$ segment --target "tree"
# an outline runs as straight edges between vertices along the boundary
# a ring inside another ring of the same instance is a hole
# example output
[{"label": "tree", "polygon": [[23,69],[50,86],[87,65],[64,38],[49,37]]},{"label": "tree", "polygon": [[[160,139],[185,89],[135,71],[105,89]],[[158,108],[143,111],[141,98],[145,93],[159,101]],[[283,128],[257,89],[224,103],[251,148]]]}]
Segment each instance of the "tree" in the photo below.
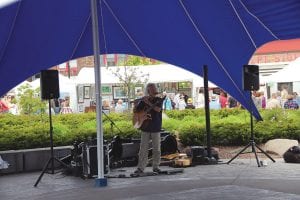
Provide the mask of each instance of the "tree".
[{"label": "tree", "polygon": [[138,86],[143,85],[148,81],[149,75],[150,74],[145,74],[141,71],[139,71],[137,67],[131,66],[118,66],[115,70],[108,68],[119,80],[120,81],[125,92],[127,97],[128,103],[128,107],[130,110],[130,99],[135,97],[135,95],[133,92],[135,87]]},{"label": "tree", "polygon": [[19,93],[18,94],[18,99],[21,112],[21,114],[34,114],[41,113],[41,114],[45,113],[46,109],[46,103],[42,101],[41,100],[39,95],[40,91],[40,88],[32,89],[29,83],[18,88]]},{"label": "tree", "polygon": [[160,64],[160,62],[156,60],[149,58],[136,56],[130,55],[128,55],[124,61],[125,62],[120,62],[119,65],[122,66],[130,66],[147,65]]}]

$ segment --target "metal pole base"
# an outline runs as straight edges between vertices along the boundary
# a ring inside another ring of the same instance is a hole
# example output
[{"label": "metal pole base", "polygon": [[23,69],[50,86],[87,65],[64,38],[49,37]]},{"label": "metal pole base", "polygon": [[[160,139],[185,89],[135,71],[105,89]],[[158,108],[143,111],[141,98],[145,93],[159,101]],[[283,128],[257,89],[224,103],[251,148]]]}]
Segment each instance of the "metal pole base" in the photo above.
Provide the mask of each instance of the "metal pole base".
[{"label": "metal pole base", "polygon": [[[42,172],[38,178],[35,184],[34,183],[34,187],[38,187],[37,186],[42,178],[47,169],[49,164],[55,161],[56,161],[62,165],[67,168],[71,168],[70,167],[57,158],[55,157],[50,157],[46,164],[45,165],[42,171]],[[52,168],[51,171],[52,173],[50,174],[54,174],[54,166],[50,167]]]},{"label": "metal pole base", "polygon": [[95,181],[95,187],[103,187],[107,186],[107,178],[96,178]]},{"label": "metal pole base", "polygon": [[[250,142],[238,153],[230,160],[226,163],[229,164],[236,158],[241,154],[248,148],[251,146],[252,150],[252,152],[245,152],[248,153],[254,153],[255,155],[255,156],[257,163],[258,167],[261,167],[262,166],[259,161],[257,154],[258,153],[264,153],[269,159],[275,163],[275,160],[269,155],[258,146],[256,144],[254,141],[255,140],[250,140]],[[259,149],[262,152],[256,152],[256,151],[255,147]]]}]

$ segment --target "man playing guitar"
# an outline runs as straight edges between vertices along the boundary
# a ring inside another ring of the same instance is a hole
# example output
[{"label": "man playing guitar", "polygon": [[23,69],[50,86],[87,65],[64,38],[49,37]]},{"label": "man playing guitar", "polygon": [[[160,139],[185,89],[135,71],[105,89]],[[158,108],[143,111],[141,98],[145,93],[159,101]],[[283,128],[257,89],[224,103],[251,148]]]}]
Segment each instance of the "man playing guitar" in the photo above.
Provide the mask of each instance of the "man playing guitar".
[{"label": "man playing guitar", "polygon": [[142,119],[142,125],[138,128],[142,131],[141,136],[141,140],[139,154],[139,160],[137,168],[134,173],[142,173],[146,167],[148,163],[148,153],[149,143],[152,138],[152,148],[153,146],[152,153],[152,162],[153,172],[159,173],[160,171],[159,167],[161,154],[160,144],[161,142],[161,138],[160,134],[162,125],[162,106],[163,98],[155,96],[158,94],[157,89],[154,83],[149,83],[146,87],[146,95],[140,99],[138,99],[134,108],[134,115],[138,115],[140,112],[142,117],[136,117]]}]

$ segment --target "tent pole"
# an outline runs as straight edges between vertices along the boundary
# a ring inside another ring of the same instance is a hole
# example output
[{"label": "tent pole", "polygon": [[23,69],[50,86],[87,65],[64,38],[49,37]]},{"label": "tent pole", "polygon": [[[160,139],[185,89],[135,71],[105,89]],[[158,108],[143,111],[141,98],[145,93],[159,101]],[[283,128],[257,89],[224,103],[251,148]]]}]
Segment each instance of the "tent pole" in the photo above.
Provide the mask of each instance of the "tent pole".
[{"label": "tent pole", "polygon": [[203,72],[204,90],[204,94],[205,108],[206,124],[207,148],[207,156],[205,160],[206,164],[217,164],[218,162],[215,157],[212,156],[211,145],[211,136],[210,117],[210,112],[209,103],[208,78],[208,67],[209,66],[205,65],[203,67]]},{"label": "tent pole", "polygon": [[210,122],[210,118],[209,101],[208,84],[208,70],[207,65],[204,65],[203,68],[203,72],[204,88],[205,106],[206,125],[206,129],[207,143],[207,154],[208,158],[211,158],[211,135]]},{"label": "tent pole", "polygon": [[91,0],[91,14],[92,20],[93,42],[94,61],[95,81],[95,87],[96,105],[96,109],[97,131],[97,154],[98,166],[98,176],[95,181],[95,185],[96,187],[100,187],[107,186],[107,180],[104,176],[104,158],[103,137],[102,116],[102,103],[101,84],[101,80],[100,59],[100,52],[99,37],[99,33],[97,5],[97,0]]}]

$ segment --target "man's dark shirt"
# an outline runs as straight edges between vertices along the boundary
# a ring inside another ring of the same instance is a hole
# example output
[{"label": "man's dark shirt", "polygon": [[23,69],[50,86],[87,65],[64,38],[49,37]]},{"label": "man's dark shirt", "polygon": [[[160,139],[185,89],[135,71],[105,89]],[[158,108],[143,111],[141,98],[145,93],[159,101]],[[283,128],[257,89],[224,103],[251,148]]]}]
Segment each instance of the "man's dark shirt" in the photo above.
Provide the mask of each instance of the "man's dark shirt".
[{"label": "man's dark shirt", "polygon": [[[154,111],[153,107],[148,113],[151,115],[151,119],[145,121],[141,127],[140,129],[145,132],[157,132],[161,131],[162,123],[162,111],[158,112]],[[140,99],[137,99],[136,106],[135,108],[136,112],[139,112],[143,110],[147,110],[149,107],[145,102]],[[154,105],[157,101],[161,101],[160,102],[156,104],[156,106],[162,108],[162,101],[160,100],[161,98],[156,97],[151,100],[150,98],[150,102]]]}]

